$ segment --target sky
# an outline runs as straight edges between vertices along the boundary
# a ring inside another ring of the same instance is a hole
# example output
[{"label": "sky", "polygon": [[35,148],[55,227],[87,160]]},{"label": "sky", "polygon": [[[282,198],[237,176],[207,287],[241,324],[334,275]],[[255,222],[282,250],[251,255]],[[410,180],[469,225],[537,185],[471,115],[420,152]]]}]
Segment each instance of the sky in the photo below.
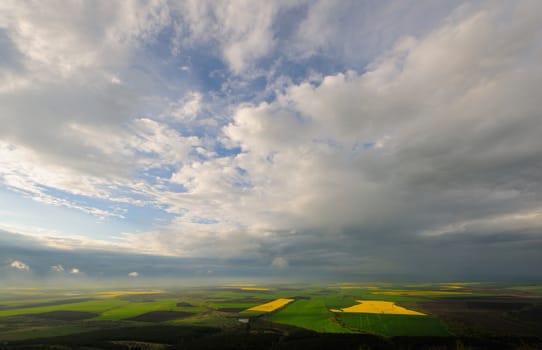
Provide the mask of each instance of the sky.
[{"label": "sky", "polygon": [[251,1],[247,0],[125,1],[7,1],[0,2],[0,280],[31,281],[124,278],[128,280],[161,277],[171,279],[257,278],[364,280],[412,279],[455,280],[541,279],[542,258],[542,116],[540,106],[542,83],[542,1],[375,1],[341,0]]}]

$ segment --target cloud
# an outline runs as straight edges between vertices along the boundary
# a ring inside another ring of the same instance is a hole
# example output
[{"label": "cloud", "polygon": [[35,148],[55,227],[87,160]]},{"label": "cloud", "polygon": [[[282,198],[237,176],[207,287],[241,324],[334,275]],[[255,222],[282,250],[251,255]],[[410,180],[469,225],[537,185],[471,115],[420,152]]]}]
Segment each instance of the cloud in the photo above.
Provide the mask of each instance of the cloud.
[{"label": "cloud", "polygon": [[131,272],[127,275],[130,277],[134,278],[139,276],[139,273],[137,272]]},{"label": "cloud", "polygon": [[21,261],[17,260],[13,260],[10,264],[11,267],[18,270],[30,271],[30,266]]},{"label": "cloud", "polygon": [[[176,33],[171,46],[175,54],[195,46],[205,46],[213,54],[218,55],[232,72],[248,77],[253,75],[260,76],[261,63],[266,61],[280,61],[307,62],[313,57],[334,58],[333,64],[353,67],[361,69],[383,51],[389,49],[397,39],[406,33],[412,35],[422,35],[433,29],[454,9],[460,5],[456,2],[450,1],[436,3],[429,1],[400,1],[370,3],[355,1],[279,1],[259,3],[240,0],[221,4],[210,1],[187,1],[170,8]],[[211,51],[217,46],[218,52]]]},{"label": "cloud", "polygon": [[[536,98],[534,93],[541,80],[536,57],[540,50],[541,34],[536,28],[537,16],[529,4],[515,6],[504,25],[501,18],[508,8],[483,8],[453,15],[439,27],[421,38],[405,37],[371,64],[365,72],[350,71],[323,77],[321,81],[293,84],[273,101],[240,106],[233,114],[233,121],[223,129],[225,141],[242,149],[242,153],[229,159],[211,160],[179,169],[174,176],[175,181],[185,184],[192,195],[214,193],[220,204],[218,213],[209,205],[209,213],[220,222],[231,222],[252,228],[246,231],[261,252],[268,243],[267,237],[293,228],[315,246],[322,236],[335,237],[340,243],[326,247],[338,254],[355,255],[355,249],[367,246],[384,253],[380,259],[394,259],[391,251],[400,249],[400,245],[385,248],[389,241],[421,243],[425,231],[447,225],[462,225],[466,222],[488,222],[498,216],[516,215],[539,209],[532,192],[538,181],[530,175],[539,172],[541,164],[536,160],[540,148]],[[214,234],[196,234],[187,225],[187,231],[193,232],[194,242],[203,242]],[[523,228],[535,227],[534,217],[518,221]],[[233,178],[226,169],[245,169]],[[164,236],[182,235],[180,229]]]},{"label": "cloud", "polygon": [[177,103],[173,105],[173,109],[171,115],[178,120],[193,119],[198,113],[202,107],[202,94],[198,92],[191,92]]},{"label": "cloud", "polygon": [[218,43],[221,55],[233,72],[242,73],[253,66],[254,61],[266,56],[273,47],[274,41],[272,25],[274,18],[280,7],[284,6],[287,2],[272,2],[260,3],[242,1],[231,1],[227,3],[218,3],[211,1],[186,1],[179,6],[178,12],[183,18],[178,24],[188,35],[179,37],[176,46],[187,46],[193,43]]},{"label": "cloud", "polygon": [[[230,260],[241,256],[266,266],[322,270],[375,272],[415,270],[442,256],[436,267],[449,271],[464,269],[446,248],[448,243],[463,248],[462,259],[472,253],[483,268],[501,270],[495,257],[506,253],[512,269],[540,259],[530,252],[514,263],[527,244],[539,247],[540,209],[541,132],[538,97],[542,75],[538,61],[542,53],[541,8],[537,2],[477,4],[473,5],[418,3],[420,11],[407,10],[409,2],[368,3],[327,1],[283,3],[189,1],[171,6],[158,1],[143,5],[116,5],[110,12],[105,2],[87,17],[79,18],[87,5],[71,4],[65,12],[43,11],[36,17],[24,3],[8,10],[13,15],[0,17],[0,44],[9,53],[0,64],[0,120],[0,183],[3,188],[46,205],[58,206],[93,216],[105,224],[128,222],[116,235],[57,235],[44,230],[32,235],[51,247],[131,250],[151,254],[197,258],[216,257]],[[175,56],[155,57],[171,44]],[[146,218],[159,211],[166,219]],[[288,26],[286,18],[298,18]],[[45,48],[39,42],[54,42]]]},{"label": "cloud", "polygon": [[[85,266],[85,270],[77,275],[78,279],[68,278],[64,279],[62,283],[81,283],[81,278],[95,284],[97,279],[104,281],[115,281],[129,276],[126,271],[138,272],[137,279],[165,281],[181,277],[189,284],[198,279],[208,281],[208,274],[226,277],[239,277],[264,278],[274,272],[269,269],[269,263],[271,259],[261,260],[250,257],[234,257],[227,259],[210,257],[190,258],[182,257],[150,255],[135,253],[125,250],[121,254],[119,251],[88,249],[66,250],[37,245],[30,247],[24,242],[8,245],[0,244],[0,256],[7,256],[15,254],[32,267],[32,277],[25,281],[39,285],[49,278],[54,278],[57,284],[59,275],[51,272],[50,268],[56,261],[77,261]],[[6,275],[0,268],[0,273],[5,277],[12,277],[15,284],[24,276],[6,271]],[[64,268],[67,273],[70,269]]]},{"label": "cloud", "polygon": [[296,29],[290,38],[285,53],[300,59],[316,56],[325,56],[332,55],[338,61],[352,67],[362,68],[383,52],[391,48],[399,37],[406,35],[422,36],[434,29],[457,7],[461,7],[461,3],[448,1],[436,3],[429,1],[399,1],[377,2],[343,1],[331,1],[324,0],[310,2],[306,9],[305,15],[301,17]]},{"label": "cloud", "polygon": [[74,268],[70,269],[69,273],[72,274],[79,274],[80,272],[81,271],[77,268]]},{"label": "cloud", "polygon": [[[152,1],[146,4],[130,3],[113,5],[98,1],[91,8],[84,4],[58,2],[64,11],[57,12],[54,6],[43,7],[36,15],[34,6],[27,3],[2,4],[0,45],[10,53],[0,69],[0,82],[0,120],[4,126],[0,132],[0,147],[3,161],[0,181],[5,187],[23,192],[29,197],[44,203],[74,208],[99,217],[122,216],[117,212],[84,205],[46,192],[57,190],[66,191],[70,194],[97,197],[112,196],[102,188],[112,186],[119,187],[134,170],[130,160],[119,155],[136,152],[137,145],[127,146],[118,143],[123,136],[117,134],[124,128],[123,124],[132,120],[141,92],[148,82],[130,68],[135,54],[143,43],[152,39],[169,24],[168,6],[160,1]],[[110,139],[107,144],[95,139]]]},{"label": "cloud", "polygon": [[[81,204],[58,196],[50,195],[51,189],[62,191],[69,195],[81,196],[137,205],[153,204],[153,199],[159,195],[161,189],[147,186],[139,181],[134,181],[121,173],[110,177],[61,164],[52,163],[42,158],[40,152],[33,149],[0,141],[0,151],[2,155],[0,181],[8,188],[18,191],[35,200],[49,204],[77,209],[99,217],[122,217],[122,213],[114,210],[106,210]],[[73,133],[77,133],[80,139],[87,139],[87,145],[94,144],[99,153],[107,153],[121,164],[131,163],[130,167],[134,167],[133,157],[137,157],[137,169],[142,172],[151,169],[179,163],[200,143],[197,137],[182,137],[174,129],[153,120],[143,118],[132,121],[130,132],[125,131],[118,134],[104,135],[104,132],[91,127],[73,124],[71,128]],[[130,199],[138,192],[140,200]],[[100,141],[105,135],[108,142]]]},{"label": "cloud", "polygon": [[62,265],[58,264],[59,265],[54,265],[50,267],[52,271],[57,272],[64,272],[64,267]]}]

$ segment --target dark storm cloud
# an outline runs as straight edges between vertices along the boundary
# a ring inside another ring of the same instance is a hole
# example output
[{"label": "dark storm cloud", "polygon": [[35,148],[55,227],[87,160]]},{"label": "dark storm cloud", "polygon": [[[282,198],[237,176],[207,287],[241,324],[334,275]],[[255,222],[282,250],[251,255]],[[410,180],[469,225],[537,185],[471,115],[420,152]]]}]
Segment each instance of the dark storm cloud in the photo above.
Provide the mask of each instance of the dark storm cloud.
[{"label": "dark storm cloud", "polygon": [[[228,259],[222,258],[187,258],[156,256],[126,252],[92,249],[65,250],[48,247],[29,237],[0,230],[0,278],[6,283],[38,283],[61,280],[65,283],[79,283],[84,280],[123,281],[128,280],[131,272],[137,271],[138,279],[149,280],[156,280],[163,279],[175,283],[191,283],[194,279],[206,284],[207,279],[214,281],[231,278],[272,278],[277,276],[277,270],[270,267],[267,260],[260,261],[238,257]],[[14,261],[28,266],[28,270],[15,269],[12,265]],[[78,269],[78,274],[69,273],[74,269]]]}]

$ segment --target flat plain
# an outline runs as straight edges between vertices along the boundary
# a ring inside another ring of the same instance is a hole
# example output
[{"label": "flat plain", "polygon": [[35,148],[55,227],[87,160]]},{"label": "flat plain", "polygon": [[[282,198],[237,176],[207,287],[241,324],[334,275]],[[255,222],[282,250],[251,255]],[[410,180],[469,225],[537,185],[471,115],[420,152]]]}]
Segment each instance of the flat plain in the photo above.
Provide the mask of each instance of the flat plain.
[{"label": "flat plain", "polygon": [[538,285],[514,285],[491,283],[455,283],[398,284],[382,283],[339,285],[259,285],[244,283],[204,287],[129,288],[118,286],[79,288],[0,288],[0,349],[46,349],[83,348],[102,349],[223,348],[295,348],[302,339],[311,346],[327,346],[327,341],[343,344],[343,348],[424,348],[455,349],[464,346],[471,348],[502,348],[535,349],[542,346],[542,288]]}]

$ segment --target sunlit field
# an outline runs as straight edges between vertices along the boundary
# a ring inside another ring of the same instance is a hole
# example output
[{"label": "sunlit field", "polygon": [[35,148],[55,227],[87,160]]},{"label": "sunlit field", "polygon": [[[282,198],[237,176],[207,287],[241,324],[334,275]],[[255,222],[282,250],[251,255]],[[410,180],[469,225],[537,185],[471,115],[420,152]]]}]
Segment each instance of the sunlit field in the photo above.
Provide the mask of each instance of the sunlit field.
[{"label": "sunlit field", "polygon": [[270,312],[274,311],[294,301],[294,299],[285,299],[281,298],[272,301],[268,303],[263,304],[253,307],[249,308],[248,311],[253,311]]},{"label": "sunlit field", "polygon": [[249,334],[256,343],[281,339],[294,342],[299,338],[296,333],[317,343],[324,334],[335,342],[341,339],[370,341],[385,344],[400,344],[406,340],[397,337],[428,337],[442,349],[455,349],[459,341],[466,344],[506,334],[506,338],[492,340],[495,349],[538,344],[542,322],[542,289],[537,285],[507,285],[481,284],[462,287],[464,293],[450,295],[448,286],[435,284],[414,286],[382,284],[381,285],[340,287],[332,286],[304,285],[237,286],[233,288],[215,287],[187,287],[151,289],[110,288],[74,289],[51,288],[42,290],[6,288],[0,289],[0,343],[9,348],[43,348],[47,346],[84,346],[89,348],[140,349],[167,348],[182,341],[191,344],[197,349],[196,344],[220,344],[224,342],[237,344],[241,349]]},{"label": "sunlit field", "polygon": [[158,294],[162,293],[162,291],[152,290],[146,291],[142,291],[139,290],[135,291],[112,291],[100,292],[96,294],[100,297],[113,297],[129,295],[147,295]]},{"label": "sunlit field", "polygon": [[360,304],[349,307],[338,309],[331,309],[332,312],[358,313],[379,314],[385,314],[408,315],[426,315],[423,313],[407,309],[403,307],[397,305],[393,302],[385,301],[363,300],[356,300]]},{"label": "sunlit field", "polygon": [[472,294],[472,292],[450,291],[446,291],[438,290],[440,291],[428,290],[397,290],[395,291],[391,291],[373,292],[373,294],[396,296],[420,296],[424,297],[439,296],[454,296],[467,295]]},{"label": "sunlit field", "polygon": [[269,288],[255,287],[242,287],[239,289],[247,291],[265,291],[269,290]]}]

